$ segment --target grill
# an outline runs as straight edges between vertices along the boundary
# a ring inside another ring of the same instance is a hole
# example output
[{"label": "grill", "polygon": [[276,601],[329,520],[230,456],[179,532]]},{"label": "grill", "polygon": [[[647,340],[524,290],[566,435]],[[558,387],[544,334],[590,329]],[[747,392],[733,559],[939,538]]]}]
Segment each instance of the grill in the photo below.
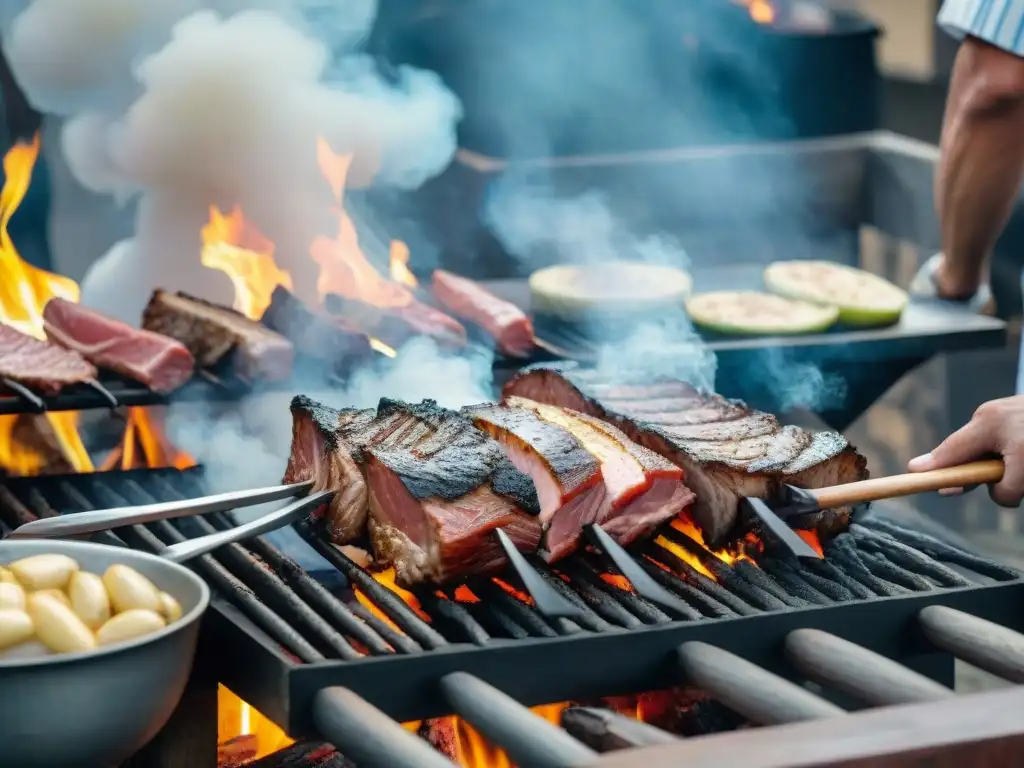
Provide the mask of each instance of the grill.
[{"label": "grill", "polygon": [[[617,570],[590,551],[558,564],[558,573],[534,564],[581,611],[576,619],[547,619],[517,595],[517,584],[487,579],[468,583],[476,602],[460,601],[454,591],[417,593],[418,611],[339,550],[324,544],[307,524],[297,532],[336,569],[317,580],[264,539],[224,547],[194,564],[216,593],[204,632],[203,655],[216,661],[216,677],[293,735],[324,736],[360,766],[446,766],[448,761],[396,723],[457,713],[523,766],[576,765],[594,754],[576,739],[530,713],[526,707],[555,701],[582,701],[690,682],[753,722],[771,724],[840,713],[836,706],[777,676],[798,671],[873,703],[936,686],[911,675],[918,687],[887,685],[856,670],[881,663],[864,653],[880,654],[923,669],[943,651],[979,663],[992,656],[996,635],[964,636],[980,618],[1024,630],[1024,582],[1015,570],[878,517],[866,516],[832,543],[826,561],[805,566],[769,555],[758,568],[744,561],[725,566],[673,528],[663,535],[698,555],[715,580],[650,542],[631,553],[653,578],[685,602],[676,612],[655,605],[614,583]],[[141,471],[9,480],[0,489],[0,517],[8,527],[55,514],[184,498],[205,493],[202,469]],[[101,535],[106,542],[151,550],[233,524],[227,516],[217,515],[122,529]],[[372,611],[354,598],[356,588],[376,606]],[[970,611],[971,619],[946,610]]]}]

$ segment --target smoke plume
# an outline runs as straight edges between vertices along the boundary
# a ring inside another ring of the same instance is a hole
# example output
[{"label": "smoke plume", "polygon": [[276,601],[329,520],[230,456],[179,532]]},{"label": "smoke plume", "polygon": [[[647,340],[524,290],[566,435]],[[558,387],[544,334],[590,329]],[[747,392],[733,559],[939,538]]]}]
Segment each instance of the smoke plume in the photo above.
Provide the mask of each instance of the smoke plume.
[{"label": "smoke plume", "polygon": [[324,0],[296,3],[283,0],[170,0],[156,4],[127,0],[32,0],[9,24],[3,45],[16,77],[37,109],[67,118],[61,145],[73,173],[85,188],[114,196],[121,203],[138,198],[134,240],[118,244],[96,264],[83,283],[83,301],[135,323],[152,287],[180,289],[230,304],[230,284],[199,265],[200,231],[212,204],[226,211],[240,204],[247,218],[276,243],[278,265],[292,273],[300,294],[310,297],[316,276],[307,251],[313,237],[336,226],[331,218],[332,192],[316,164],[317,137],[323,137],[335,153],[354,155],[347,186],[387,185],[414,188],[444,168],[453,156],[460,105],[435,74],[404,67],[386,81],[370,58],[358,51],[377,13],[374,0],[327,4]]}]

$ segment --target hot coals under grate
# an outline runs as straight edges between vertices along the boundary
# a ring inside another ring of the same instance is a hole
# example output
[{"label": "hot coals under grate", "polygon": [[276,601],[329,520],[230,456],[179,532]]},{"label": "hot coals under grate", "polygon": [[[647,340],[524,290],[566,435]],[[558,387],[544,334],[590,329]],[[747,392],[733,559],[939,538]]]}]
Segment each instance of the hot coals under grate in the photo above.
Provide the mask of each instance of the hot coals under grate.
[{"label": "hot coals under grate", "polygon": [[[344,686],[356,702],[335,700],[336,710],[357,711],[355,732],[365,731],[366,701],[384,710],[379,722],[391,723],[458,713],[473,721],[473,712],[501,711],[502,725],[473,723],[501,743],[524,717],[537,720],[519,703],[576,702],[693,682],[755,722],[773,722],[772,702],[759,701],[753,690],[774,684],[749,675],[739,685],[704,671],[756,665],[773,670],[785,663],[780,652],[792,630],[810,627],[839,635],[875,651],[897,658],[934,651],[913,620],[926,605],[945,605],[1010,625],[1021,624],[1021,584],[1017,571],[880,519],[866,520],[831,542],[825,561],[803,565],[775,557],[724,563],[676,528],[665,528],[661,544],[648,542],[632,553],[649,574],[683,601],[676,610],[657,606],[633,593],[615,567],[594,551],[581,553],[551,568],[536,566],[580,611],[576,619],[547,619],[532,607],[513,578],[475,580],[456,589],[404,593],[363,568],[336,548],[323,544],[311,527],[300,527],[300,535],[336,569],[333,580],[317,580],[263,539],[225,547],[193,564],[216,592],[204,642],[216,646],[222,682],[296,736],[341,727],[314,714],[318,694],[330,686]],[[147,470],[134,472],[17,479],[0,486],[0,518],[10,527],[40,516],[200,496],[205,492],[202,471]],[[103,541],[151,550],[233,524],[226,515],[131,527],[101,536]],[[697,653],[680,666],[674,652],[683,643],[713,644],[712,655]]]}]

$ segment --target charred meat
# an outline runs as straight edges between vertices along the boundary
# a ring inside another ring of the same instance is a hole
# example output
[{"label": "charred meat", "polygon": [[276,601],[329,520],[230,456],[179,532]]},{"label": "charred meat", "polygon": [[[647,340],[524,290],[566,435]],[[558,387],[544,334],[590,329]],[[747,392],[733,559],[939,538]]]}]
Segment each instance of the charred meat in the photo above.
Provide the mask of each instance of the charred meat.
[{"label": "charred meat", "polygon": [[562,427],[571,433],[600,463],[605,494],[595,522],[625,545],[651,532],[660,524],[677,515],[694,501],[694,495],[683,483],[683,470],[661,456],[633,442],[620,430],[596,418],[568,409],[514,397],[507,402],[511,407],[531,410],[545,421]]},{"label": "charred meat", "polygon": [[554,561],[572,551],[576,546],[586,525],[597,522],[603,506],[605,494],[601,462],[570,432],[560,425],[546,421],[533,411],[488,404],[463,409],[475,425],[500,443],[512,464],[534,481],[540,505],[540,522],[544,529],[544,557],[549,561]]},{"label": "charred meat", "polygon": [[43,311],[44,327],[47,337],[52,343],[76,352],[97,367],[111,370],[141,383],[154,392],[169,393],[181,387],[192,377],[195,361],[186,347],[174,339],[142,329],[137,329],[79,304],[55,297],[47,303]]},{"label": "charred meat", "polygon": [[343,370],[354,362],[369,358],[373,354],[368,337],[359,331],[345,327],[342,320],[322,315],[311,310],[295,296],[282,286],[277,286],[272,294],[271,302],[260,320],[263,325],[287,338],[295,347],[298,353],[335,369]]},{"label": "charred meat", "polygon": [[534,347],[532,322],[520,308],[496,296],[472,280],[439,269],[434,272],[432,278],[432,292],[438,303],[455,316],[474,323],[488,333],[501,353],[514,357],[527,357]]},{"label": "charred meat", "polygon": [[377,307],[363,302],[330,294],[325,297],[324,306],[329,313],[368,335],[379,339],[390,346],[397,348],[413,337],[425,336],[433,340],[443,349],[460,349],[466,346],[467,340],[466,330],[459,322],[442,312],[414,299],[402,307]]},{"label": "charred meat", "polygon": [[506,566],[506,558],[494,532],[501,527],[520,550],[534,551],[540,540],[537,494],[530,479],[511,465],[496,442],[474,428],[470,421],[457,413],[440,408],[432,401],[411,405],[395,401],[381,401],[378,417],[389,421],[389,434],[362,450],[369,489],[370,534],[377,560],[393,564],[399,583],[409,586],[424,582],[442,583],[472,575],[498,572]]},{"label": "charred meat", "polygon": [[[686,382],[665,379],[624,384],[610,380],[594,370],[571,364],[528,367],[507,383],[504,389],[505,398],[519,397],[576,410],[609,422],[623,431],[629,438],[683,468],[687,484],[697,495],[691,512],[710,546],[721,546],[735,530],[741,497],[775,497],[782,482],[812,489],[866,478],[866,460],[836,432],[813,433],[794,427],[780,425],[775,417],[748,409],[741,403],[698,391]],[[850,509],[827,510],[804,522],[827,535],[846,527]]]},{"label": "charred meat", "polygon": [[280,381],[289,378],[292,372],[294,357],[294,347],[286,338],[235,311],[180,292],[176,293],[156,289],[143,313],[143,327],[147,330],[175,339],[182,343],[194,357],[198,366],[205,369],[212,369],[224,364],[230,364],[233,375],[243,382],[268,381]]},{"label": "charred meat", "polygon": [[0,325],[0,377],[19,383],[41,394],[49,396],[58,394],[66,387],[95,379],[98,370],[78,352],[58,346],[22,333],[11,326]]},{"label": "charred meat", "polygon": [[[350,447],[339,435],[339,422],[358,414],[373,416],[373,411],[338,411],[304,396],[296,396],[291,403],[293,426],[292,444],[283,482],[287,484],[314,480],[313,491],[334,490],[335,494],[326,508],[327,534],[334,544],[344,544],[359,538],[365,531],[367,516],[367,488],[359,465],[352,455]],[[325,510],[318,510],[313,514],[320,514]]]}]

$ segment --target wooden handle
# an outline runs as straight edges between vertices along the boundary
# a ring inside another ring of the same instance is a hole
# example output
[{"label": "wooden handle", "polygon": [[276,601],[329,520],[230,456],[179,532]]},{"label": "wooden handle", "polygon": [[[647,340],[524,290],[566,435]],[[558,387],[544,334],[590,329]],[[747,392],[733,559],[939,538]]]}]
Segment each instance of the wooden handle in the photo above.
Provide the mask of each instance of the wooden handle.
[{"label": "wooden handle", "polygon": [[850,483],[833,487],[810,490],[823,510],[855,504],[899,497],[925,492],[999,482],[1003,478],[1004,466],[1003,460],[985,460],[957,466],[924,472],[891,476]]}]

